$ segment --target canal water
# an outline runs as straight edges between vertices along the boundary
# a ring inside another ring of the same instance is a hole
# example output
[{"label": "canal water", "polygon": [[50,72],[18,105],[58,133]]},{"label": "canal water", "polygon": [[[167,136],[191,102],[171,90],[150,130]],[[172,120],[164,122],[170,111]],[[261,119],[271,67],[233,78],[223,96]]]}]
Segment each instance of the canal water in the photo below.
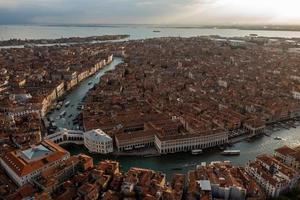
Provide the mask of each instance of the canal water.
[{"label": "canal water", "polygon": [[[143,25],[125,25],[85,26],[50,26],[28,25],[0,25],[0,40],[8,40],[13,38],[22,39],[55,39],[63,37],[85,37],[92,36],[105,35],[128,34],[132,40],[159,37],[187,37],[198,36],[217,35],[225,37],[241,37],[246,36],[250,34],[258,34],[259,36],[272,37],[280,37],[287,38],[300,37],[300,31],[283,31],[261,30],[250,30],[228,29],[205,28],[185,27],[187,28],[158,27]],[[153,30],[160,31],[158,32],[153,32]]]},{"label": "canal water", "polygon": [[[90,89],[94,87],[95,84],[99,83],[101,76],[102,76],[108,71],[115,69],[116,65],[122,63],[122,59],[117,57],[116,56],[111,63],[104,67],[92,76],[91,76],[84,80],[77,86],[70,91],[65,95],[65,99],[62,107],[58,110],[56,109],[47,116],[48,118],[52,118],[55,122],[56,126],[60,128],[64,128],[74,130],[78,129],[78,125],[73,125],[73,121],[80,112],[81,111],[76,108],[79,106],[83,103],[84,98]],[[59,116],[61,115],[60,114],[65,111],[66,112],[65,116],[63,118]],[[64,106],[66,102],[70,102],[68,106]]]},{"label": "canal water", "polygon": [[[221,161],[228,160],[237,165],[243,165],[249,161],[254,159],[258,155],[266,153],[272,154],[273,150],[284,145],[288,145],[294,147],[300,145],[300,128],[293,128],[288,130],[283,130],[275,132],[269,137],[265,136],[258,138],[253,139],[249,141],[243,141],[239,143],[233,145],[230,149],[239,149],[242,153],[238,156],[226,156],[220,155],[221,151],[216,149],[205,150],[203,154],[199,155],[193,155],[190,153],[180,153],[165,155],[158,157],[150,157],[146,158],[141,156],[119,156],[91,154],[82,146],[70,145],[62,146],[66,149],[72,154],[78,154],[82,152],[93,157],[94,159],[94,163],[104,159],[110,159],[119,161],[123,170],[127,170],[131,167],[136,166],[145,168],[149,168],[161,171],[167,174],[169,179],[173,173],[185,173],[189,170],[194,169],[196,164],[201,164],[202,162]],[[282,140],[276,140],[273,138],[277,136],[282,138]]]},{"label": "canal water", "polygon": [[[224,156],[219,153],[222,151],[215,149],[207,150],[201,155],[191,155],[191,153],[180,153],[165,155],[158,157],[150,157],[146,158],[141,156],[119,156],[91,154],[82,146],[70,145],[63,146],[72,154],[85,153],[93,157],[96,164],[99,160],[107,159],[111,159],[119,161],[123,170],[127,170],[131,167],[136,166],[158,170],[165,172],[169,178],[174,173],[185,173],[189,170],[195,168],[195,165],[204,162],[209,162],[219,160],[230,160],[233,164],[242,165],[248,161],[254,159],[257,155],[265,153],[273,153],[274,149],[284,145],[295,146],[300,145],[300,128],[292,128],[274,132],[269,136],[264,136],[247,141],[243,141],[235,144],[230,149],[239,149],[242,153],[238,156]],[[59,127],[70,129],[76,129],[72,122],[75,116],[79,114],[77,107],[82,101],[87,92],[96,84],[101,80],[101,78],[107,71],[115,69],[116,65],[122,62],[122,59],[118,58],[114,58],[113,62],[102,69],[94,75],[81,82],[81,84],[67,94],[65,101],[69,101],[70,105],[67,107],[63,106],[60,110],[57,110],[50,115]],[[67,112],[65,119],[60,119],[59,114],[63,111]],[[279,137],[283,140],[275,140],[274,137]],[[67,117],[72,113],[72,117]]]}]

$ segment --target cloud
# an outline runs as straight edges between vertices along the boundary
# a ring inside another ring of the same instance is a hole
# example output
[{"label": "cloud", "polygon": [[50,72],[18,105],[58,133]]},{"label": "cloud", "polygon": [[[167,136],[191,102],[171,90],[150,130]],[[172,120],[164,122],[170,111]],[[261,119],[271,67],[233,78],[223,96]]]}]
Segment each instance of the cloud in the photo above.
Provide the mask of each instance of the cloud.
[{"label": "cloud", "polygon": [[237,23],[278,22],[282,23],[287,22],[300,22],[300,14],[297,10],[300,5],[300,0],[205,0],[0,0],[0,23],[74,23],[141,23],[164,24],[206,24],[229,23]]}]

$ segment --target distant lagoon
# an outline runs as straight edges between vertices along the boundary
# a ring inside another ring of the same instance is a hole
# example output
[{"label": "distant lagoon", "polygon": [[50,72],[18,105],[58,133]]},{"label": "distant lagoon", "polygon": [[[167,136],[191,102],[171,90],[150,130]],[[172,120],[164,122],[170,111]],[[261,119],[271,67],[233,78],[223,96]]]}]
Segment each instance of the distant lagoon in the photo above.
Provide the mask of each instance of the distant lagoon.
[{"label": "distant lagoon", "polygon": [[224,37],[242,37],[251,34],[255,34],[266,37],[300,38],[300,31],[256,30],[227,29],[192,27],[159,27],[143,25],[112,25],[78,26],[56,26],[34,25],[0,25],[0,40],[19,39],[55,39],[64,37],[83,37],[105,35],[111,35],[128,34],[131,40],[159,37],[188,37],[199,36],[218,35]]}]

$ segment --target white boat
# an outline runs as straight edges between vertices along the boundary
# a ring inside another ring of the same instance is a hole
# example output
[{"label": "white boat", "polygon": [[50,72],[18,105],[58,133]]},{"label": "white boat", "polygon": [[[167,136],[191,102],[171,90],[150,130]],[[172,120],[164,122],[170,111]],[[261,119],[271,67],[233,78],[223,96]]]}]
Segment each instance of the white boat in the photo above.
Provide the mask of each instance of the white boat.
[{"label": "white boat", "polygon": [[282,140],[282,138],[277,136],[278,137],[273,138],[276,140]]},{"label": "white boat", "polygon": [[66,103],[65,101],[65,107],[69,106],[70,102],[71,101],[67,101]]},{"label": "white boat", "polygon": [[220,154],[225,155],[240,155],[240,150],[225,150]]},{"label": "white boat", "polygon": [[194,149],[196,150],[192,150],[191,152],[193,155],[202,154],[203,152],[203,150],[201,149]]},{"label": "white boat", "polygon": [[62,111],[60,114],[61,117],[66,115],[66,111]]},{"label": "white boat", "polygon": [[134,149],[131,147],[125,147],[124,150],[127,151]]}]

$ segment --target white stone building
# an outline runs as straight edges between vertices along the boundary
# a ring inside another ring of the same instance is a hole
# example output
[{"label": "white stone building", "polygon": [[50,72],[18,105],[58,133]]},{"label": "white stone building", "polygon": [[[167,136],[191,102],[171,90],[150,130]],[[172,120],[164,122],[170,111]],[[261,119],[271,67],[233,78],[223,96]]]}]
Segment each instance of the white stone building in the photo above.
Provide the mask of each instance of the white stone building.
[{"label": "white stone building", "polygon": [[84,133],[84,144],[85,146],[90,152],[104,154],[112,153],[113,151],[113,142],[112,138],[101,130],[100,129],[96,129]]},{"label": "white stone building", "polygon": [[228,143],[228,133],[225,131],[219,130],[221,131],[209,131],[201,133],[189,134],[180,134],[164,136],[160,135],[159,134],[155,135],[155,145],[159,153],[163,154],[179,152],[186,151],[188,151],[196,149],[203,149],[217,146],[222,145]]}]

